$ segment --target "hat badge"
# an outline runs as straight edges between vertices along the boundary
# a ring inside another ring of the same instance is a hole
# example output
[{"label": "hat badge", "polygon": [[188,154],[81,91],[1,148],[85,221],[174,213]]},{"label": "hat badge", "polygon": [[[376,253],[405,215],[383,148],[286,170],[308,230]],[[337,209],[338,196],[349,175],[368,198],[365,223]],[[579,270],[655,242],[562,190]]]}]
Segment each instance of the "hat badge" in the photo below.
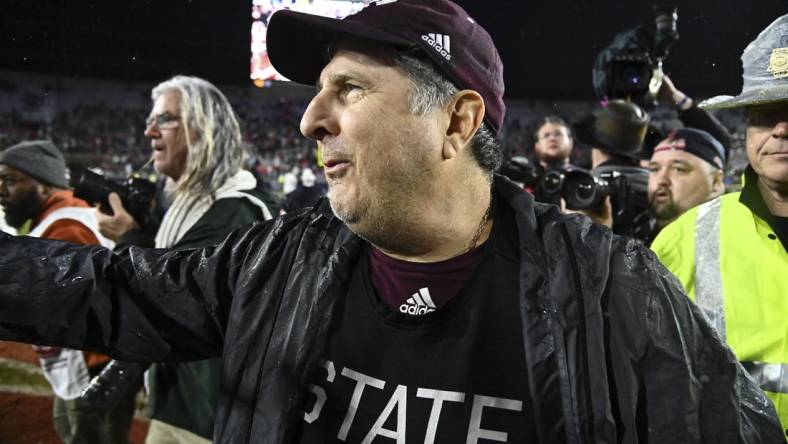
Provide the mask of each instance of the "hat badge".
[{"label": "hat badge", "polygon": [[784,47],[782,48],[774,48],[772,51],[767,71],[772,74],[773,78],[776,79],[788,77],[788,47]]}]

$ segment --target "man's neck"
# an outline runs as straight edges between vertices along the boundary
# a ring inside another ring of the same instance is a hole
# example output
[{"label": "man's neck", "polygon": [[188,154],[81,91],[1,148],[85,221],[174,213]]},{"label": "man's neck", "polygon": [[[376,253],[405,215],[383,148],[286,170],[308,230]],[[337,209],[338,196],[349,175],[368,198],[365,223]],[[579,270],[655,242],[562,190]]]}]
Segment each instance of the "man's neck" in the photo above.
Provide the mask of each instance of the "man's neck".
[{"label": "man's neck", "polygon": [[788,217],[788,186],[783,184],[775,183],[759,178],[757,184],[758,190],[770,212],[772,215],[780,217]]},{"label": "man's neck", "polygon": [[662,230],[663,228],[671,223],[677,219],[678,218],[674,218],[670,219],[656,219],[655,224],[656,229],[658,230]]},{"label": "man's neck", "polygon": [[545,169],[555,169],[560,168],[569,164],[569,158],[565,158],[563,159],[550,162],[543,160],[539,160],[541,166]]},{"label": "man's neck", "polygon": [[390,257],[411,262],[436,262],[446,260],[463,254],[486,241],[490,234],[493,223],[492,192],[490,185],[486,181],[483,186],[467,188],[456,196],[444,199],[439,203],[432,205],[421,214],[419,220],[410,221],[407,234],[391,240],[390,245],[379,245],[373,241],[370,242]]}]

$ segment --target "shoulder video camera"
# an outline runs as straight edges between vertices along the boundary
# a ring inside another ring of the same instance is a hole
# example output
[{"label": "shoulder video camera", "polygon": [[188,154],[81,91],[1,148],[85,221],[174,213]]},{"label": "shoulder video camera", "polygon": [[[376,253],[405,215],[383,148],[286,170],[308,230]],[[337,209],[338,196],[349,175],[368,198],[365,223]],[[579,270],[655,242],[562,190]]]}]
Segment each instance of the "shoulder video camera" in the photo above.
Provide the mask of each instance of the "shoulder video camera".
[{"label": "shoulder video camera", "polygon": [[644,106],[655,106],[658,91],[662,83],[662,61],[667,58],[670,49],[679,39],[677,28],[677,8],[672,6],[653,5],[656,27],[651,29],[641,26],[619,33],[610,44],[597,55],[593,70],[593,81],[595,92],[600,99],[627,99]]}]

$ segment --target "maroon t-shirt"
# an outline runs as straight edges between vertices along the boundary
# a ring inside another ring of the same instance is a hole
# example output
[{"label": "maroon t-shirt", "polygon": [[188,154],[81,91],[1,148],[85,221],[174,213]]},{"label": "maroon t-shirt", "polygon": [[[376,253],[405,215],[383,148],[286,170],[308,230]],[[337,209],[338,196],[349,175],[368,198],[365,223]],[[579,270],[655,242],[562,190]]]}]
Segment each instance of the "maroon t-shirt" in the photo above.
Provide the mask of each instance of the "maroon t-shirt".
[{"label": "maroon t-shirt", "polygon": [[376,248],[369,246],[368,252],[371,280],[378,297],[392,308],[406,314],[415,315],[423,315],[443,306],[452,298],[457,295],[484,257],[484,243],[474,249],[461,255],[444,261],[431,263],[416,263],[396,259],[388,256]]}]

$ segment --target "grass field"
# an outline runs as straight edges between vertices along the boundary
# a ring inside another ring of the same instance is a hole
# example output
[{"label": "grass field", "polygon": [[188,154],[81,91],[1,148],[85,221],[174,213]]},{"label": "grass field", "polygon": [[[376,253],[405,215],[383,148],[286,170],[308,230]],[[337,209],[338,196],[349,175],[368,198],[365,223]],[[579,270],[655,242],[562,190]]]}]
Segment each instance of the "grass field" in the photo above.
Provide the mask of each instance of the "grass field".
[{"label": "grass field", "polygon": [[[53,393],[40,368],[35,354],[30,345],[0,341],[0,444],[61,444],[53,426],[51,417],[52,411]],[[133,424],[129,439],[132,444],[143,444],[149,422],[138,414]]]}]

